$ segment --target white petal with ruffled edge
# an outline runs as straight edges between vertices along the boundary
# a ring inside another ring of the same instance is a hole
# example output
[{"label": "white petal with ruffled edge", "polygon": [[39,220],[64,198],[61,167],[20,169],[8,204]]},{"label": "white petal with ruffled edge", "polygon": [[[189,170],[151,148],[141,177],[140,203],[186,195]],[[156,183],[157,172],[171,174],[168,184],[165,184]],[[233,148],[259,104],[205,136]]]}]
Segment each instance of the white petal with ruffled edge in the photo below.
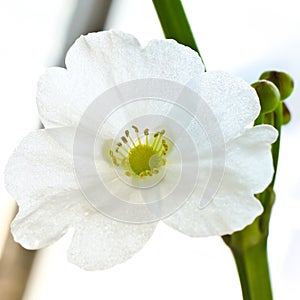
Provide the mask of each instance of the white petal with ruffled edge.
[{"label": "white petal with ruffled edge", "polygon": [[244,128],[255,120],[259,113],[260,109],[259,99],[254,89],[246,82],[240,78],[227,73],[225,72],[215,71],[201,74],[200,78],[192,81],[187,84],[190,88],[196,91],[207,104],[217,119],[219,127],[221,128],[224,136],[224,140],[227,141],[236,137],[243,132]]},{"label": "white petal with ruffled edge", "polygon": [[[77,189],[78,187],[73,172],[71,151],[73,143],[73,130],[69,128],[58,128],[56,129],[45,129],[34,131],[25,137],[8,161],[5,172],[5,178],[6,188],[13,197],[17,200],[19,205],[40,205],[35,201],[44,201],[42,195],[47,196],[51,196],[57,193]],[[38,200],[36,195],[39,195],[40,199]]]},{"label": "white petal with ruffled edge", "polygon": [[75,264],[84,269],[89,270],[105,269],[123,262],[131,257],[135,253],[140,250],[149,239],[153,233],[156,227],[156,223],[144,224],[128,224],[112,220],[98,213],[94,213],[86,216],[79,221],[75,226],[75,233],[70,247],[68,256],[70,261]]},{"label": "white petal with ruffled edge", "polygon": [[[270,146],[277,138],[277,131],[272,127],[267,125],[264,125],[245,130],[244,134],[226,144],[226,162],[223,179],[220,187],[216,194],[206,207],[201,207],[201,198],[203,191],[203,186],[199,183],[200,187],[194,193],[184,206],[179,209],[175,214],[164,220],[166,224],[190,236],[205,236],[230,234],[235,231],[243,229],[246,225],[251,223],[256,217],[262,213],[262,205],[253,195],[262,191],[271,181],[273,173],[273,167]],[[202,169],[201,172],[205,173],[210,171]]]},{"label": "white petal with ruffled edge", "polygon": [[[49,130],[40,130],[33,132],[23,139],[19,146],[11,157],[6,167],[5,176],[6,188],[17,201],[19,206],[19,212],[12,225],[12,231],[15,239],[25,247],[31,249],[41,248],[52,243],[63,235],[76,216],[83,213],[83,206],[89,207],[85,201],[82,203],[77,200],[82,198],[79,191],[74,177],[72,165],[72,157],[67,146],[73,144],[73,131],[68,128],[60,128]],[[57,137],[57,141],[53,138]]]},{"label": "white petal with ruffled edge", "polygon": [[31,201],[35,201],[34,206],[24,202],[24,204],[19,206],[20,210],[13,222],[11,226],[12,233],[15,240],[27,249],[39,249],[48,246],[52,244],[66,233],[73,223],[80,222],[80,219],[89,211],[93,211],[92,207],[87,202],[83,197],[80,191],[70,191],[66,192],[57,192],[54,196],[49,196],[41,194],[31,198]]},{"label": "white petal with ruffled edge", "polygon": [[274,170],[273,167],[271,151],[270,145],[276,141],[278,134],[277,130],[273,127],[268,125],[259,125],[245,130],[244,134],[233,140],[226,145],[227,152],[226,161],[226,173],[225,173],[228,184],[231,180],[232,185],[244,186],[245,190],[249,190],[254,194],[262,192],[272,180]]},{"label": "white petal with ruffled edge", "polygon": [[69,50],[66,59],[67,70],[59,68],[51,68],[41,77],[38,85],[37,102],[41,119],[45,127],[69,126],[77,124],[84,111],[92,101],[106,90],[120,83],[143,78],[157,78],[171,80],[184,84],[197,77],[204,71],[204,67],[195,51],[172,40],[158,40],[152,41],[143,49],[136,39],[131,35],[116,31],[107,31],[98,33],[93,33],[80,37]]}]

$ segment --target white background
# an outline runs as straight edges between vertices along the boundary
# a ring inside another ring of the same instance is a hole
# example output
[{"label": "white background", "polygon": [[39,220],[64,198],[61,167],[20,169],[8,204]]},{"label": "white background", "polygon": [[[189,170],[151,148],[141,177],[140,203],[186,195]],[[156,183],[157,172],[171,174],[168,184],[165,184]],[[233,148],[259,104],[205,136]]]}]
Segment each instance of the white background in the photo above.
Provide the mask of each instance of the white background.
[{"label": "white background", "polygon": [[[298,87],[300,80],[300,53],[299,9],[297,0],[274,1],[254,0],[250,1],[218,0],[183,0],[196,40],[209,70],[225,70],[236,74],[253,83],[265,69],[276,69],[288,71],[294,78],[296,83],[295,92],[288,103],[293,115],[293,122],[284,128],[277,186],[277,200],[273,213],[269,244],[269,252],[275,300],[286,299],[295,300],[300,298],[300,290],[297,285],[300,279],[300,201],[299,197],[300,105],[300,93]],[[144,249],[127,262],[106,271],[92,272],[83,271],[66,261],[66,252],[71,235],[67,236],[53,246],[41,251],[37,258],[25,300],[76,299],[171,299],[224,299],[237,300],[241,298],[238,278],[230,252],[218,237],[193,239],[174,231],[161,224]],[[28,0],[0,1],[0,24],[1,36],[0,47],[1,107],[0,111],[1,151],[0,161],[1,173],[10,154],[24,135],[39,125],[35,104],[36,80],[46,67],[55,64],[62,49],[68,23],[75,6],[75,0]],[[164,38],[150,0],[115,0],[109,16],[107,28],[116,28],[134,34],[144,45],[152,38]],[[12,210],[13,202],[1,183],[0,196],[0,254]]]}]

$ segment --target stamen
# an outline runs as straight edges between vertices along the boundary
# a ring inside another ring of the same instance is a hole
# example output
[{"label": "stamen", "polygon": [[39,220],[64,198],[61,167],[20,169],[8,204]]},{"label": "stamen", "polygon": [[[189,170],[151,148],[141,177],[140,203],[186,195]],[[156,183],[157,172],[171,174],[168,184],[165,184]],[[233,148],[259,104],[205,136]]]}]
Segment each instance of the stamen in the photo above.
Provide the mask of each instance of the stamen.
[{"label": "stamen", "polygon": [[134,125],[132,125],[132,127],[134,130],[136,134],[139,144],[141,144],[141,141],[138,132],[139,134],[139,132],[138,128]]},{"label": "stamen", "polygon": [[112,157],[112,159],[113,163],[117,166],[119,166],[119,164],[116,157]]},{"label": "stamen", "polygon": [[163,139],[162,142],[161,146],[159,147],[158,152],[162,153],[164,156],[164,152],[165,154],[168,150],[168,146],[166,142],[167,141]]},{"label": "stamen", "polygon": [[154,147],[153,148],[155,151],[156,149],[159,144],[161,140],[163,135],[165,132],[163,129],[162,131],[158,132],[158,138]]},{"label": "stamen", "polygon": [[130,135],[129,130],[125,130],[125,134],[127,138],[129,138],[134,147],[136,147],[136,146],[133,140]]},{"label": "stamen", "polygon": [[125,153],[121,150],[123,149],[118,148],[116,148],[115,152],[122,156],[122,157],[126,158],[128,153],[129,152]]},{"label": "stamen", "polygon": [[159,172],[159,170],[155,168],[155,170],[154,168],[152,172],[154,173],[152,174],[158,174]]},{"label": "stamen", "polygon": [[153,137],[154,135],[154,140],[152,144],[152,148],[154,149],[156,145],[158,136],[159,134],[159,132],[158,132],[154,133]]},{"label": "stamen", "polygon": [[148,147],[149,142],[148,138],[149,134],[149,129],[145,129],[144,132],[144,134],[146,138],[146,144]]},{"label": "stamen", "polygon": [[147,170],[145,171],[147,176],[152,176],[152,172],[149,170]]}]

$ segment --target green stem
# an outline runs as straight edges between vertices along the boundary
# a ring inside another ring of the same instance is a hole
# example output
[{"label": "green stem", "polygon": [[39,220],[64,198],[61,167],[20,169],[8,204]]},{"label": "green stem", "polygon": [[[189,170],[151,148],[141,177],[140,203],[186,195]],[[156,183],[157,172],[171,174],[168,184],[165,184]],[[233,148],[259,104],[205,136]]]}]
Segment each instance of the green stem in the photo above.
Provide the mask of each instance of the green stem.
[{"label": "green stem", "polygon": [[277,173],[277,169],[279,156],[280,145],[281,133],[281,128],[283,120],[283,105],[281,101],[274,112],[274,126],[278,131],[278,137],[276,141],[272,146],[272,152],[274,169],[274,173],[271,185],[273,188],[275,183]]},{"label": "green stem", "polygon": [[187,18],[184,9],[180,0],[152,0],[155,8],[163,30],[166,38],[173,39],[184,45],[189,47],[196,51],[199,55],[205,68],[205,65],[203,59],[197,46],[194,38]]},{"label": "green stem", "polygon": [[231,248],[231,250],[235,259],[239,275],[242,288],[243,296],[243,300],[268,300],[272,299],[272,291],[269,272],[267,254],[267,247],[266,240],[265,240],[253,247],[241,252],[239,249]]}]

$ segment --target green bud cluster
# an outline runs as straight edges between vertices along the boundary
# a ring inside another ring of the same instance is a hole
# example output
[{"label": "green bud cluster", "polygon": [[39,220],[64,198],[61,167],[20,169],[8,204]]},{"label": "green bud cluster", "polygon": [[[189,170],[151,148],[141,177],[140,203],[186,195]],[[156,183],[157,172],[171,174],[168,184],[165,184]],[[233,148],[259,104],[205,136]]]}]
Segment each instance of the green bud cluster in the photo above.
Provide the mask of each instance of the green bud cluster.
[{"label": "green bud cluster", "polygon": [[259,116],[256,121],[256,124],[263,123],[267,123],[272,124],[272,118],[273,112],[277,109],[279,105],[282,106],[282,125],[286,124],[291,120],[291,115],[286,104],[281,102],[290,96],[294,88],[294,82],[290,75],[284,72],[274,71],[267,71],[262,73],[258,81],[252,84],[252,86],[256,91],[259,98],[261,107],[261,111]]}]

